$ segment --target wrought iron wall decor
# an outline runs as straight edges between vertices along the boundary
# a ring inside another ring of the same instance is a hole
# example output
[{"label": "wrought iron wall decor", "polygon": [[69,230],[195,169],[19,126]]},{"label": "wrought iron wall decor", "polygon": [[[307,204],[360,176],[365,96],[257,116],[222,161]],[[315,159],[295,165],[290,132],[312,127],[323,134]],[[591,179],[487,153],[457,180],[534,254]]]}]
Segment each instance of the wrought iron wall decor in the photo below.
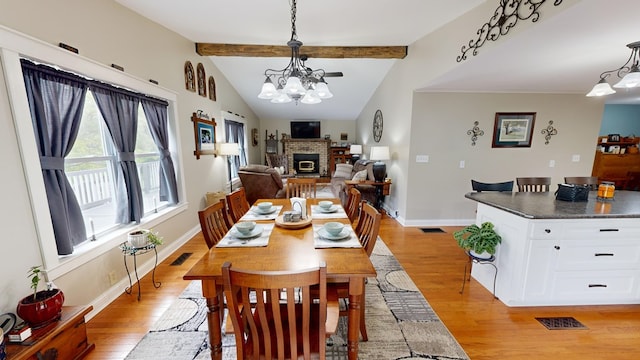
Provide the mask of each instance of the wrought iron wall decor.
[{"label": "wrought iron wall decor", "polygon": [[484,135],[484,131],[479,128],[479,123],[480,122],[476,121],[474,123],[474,127],[471,129],[467,131],[467,135],[471,136],[471,145],[474,146],[476,145],[476,142],[479,136],[483,136]]},{"label": "wrought iron wall decor", "polygon": [[[477,32],[478,37],[469,41],[469,45],[463,45],[461,51],[463,53],[456,58],[457,63],[467,59],[467,53],[473,49],[472,55],[476,56],[479,48],[483,46],[486,41],[496,41],[500,36],[505,35],[517,24],[518,20],[526,20],[531,19],[532,22],[537,22],[540,16],[538,10],[540,6],[546,2],[546,0],[500,0],[500,4],[489,21],[482,26]],[[554,6],[560,5],[563,0],[554,0]]]},{"label": "wrought iron wall decor", "polygon": [[541,129],[541,133],[545,135],[545,145],[548,145],[552,136],[557,135],[557,129],[552,126],[553,122],[554,121],[550,120],[546,128],[542,130]]}]

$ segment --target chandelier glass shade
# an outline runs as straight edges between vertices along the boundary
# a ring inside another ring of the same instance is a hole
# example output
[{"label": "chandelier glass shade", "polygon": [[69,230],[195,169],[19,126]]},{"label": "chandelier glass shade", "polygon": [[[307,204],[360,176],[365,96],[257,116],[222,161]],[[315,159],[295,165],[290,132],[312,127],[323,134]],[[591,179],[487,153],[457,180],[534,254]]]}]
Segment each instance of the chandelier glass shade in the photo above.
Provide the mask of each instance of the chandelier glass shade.
[{"label": "chandelier glass shade", "polygon": [[[631,49],[631,53],[627,61],[620,67],[616,69],[603,72],[600,76],[600,80],[586,96],[590,97],[597,96],[603,96],[612,94],[617,92],[613,88],[631,89],[630,88],[640,87],[640,74],[639,61],[640,41],[627,44],[627,47]],[[606,79],[614,73],[621,80],[614,84],[612,89]]]},{"label": "chandelier glass shade", "polygon": [[284,69],[269,69],[265,70],[265,80],[258,98],[270,100],[273,103],[287,103],[293,101],[305,104],[316,104],[333,96],[324,78],[325,74],[325,70],[321,69],[312,69],[304,64],[308,57],[300,55],[300,47],[304,44],[297,37],[296,28],[295,24],[297,7],[296,0],[291,1],[291,39],[286,43],[291,49],[291,55],[289,63]]}]

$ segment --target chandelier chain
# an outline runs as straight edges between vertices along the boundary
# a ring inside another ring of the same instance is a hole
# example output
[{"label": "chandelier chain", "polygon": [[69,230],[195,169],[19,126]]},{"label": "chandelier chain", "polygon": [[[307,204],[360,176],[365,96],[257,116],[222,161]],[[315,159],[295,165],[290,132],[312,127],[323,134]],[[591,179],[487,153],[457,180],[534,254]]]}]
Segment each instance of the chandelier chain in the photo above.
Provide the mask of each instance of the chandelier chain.
[{"label": "chandelier chain", "polygon": [[292,31],[291,35],[291,39],[292,41],[297,40],[296,21],[297,5],[296,0],[292,0],[291,2],[290,0],[291,10],[291,31]]}]

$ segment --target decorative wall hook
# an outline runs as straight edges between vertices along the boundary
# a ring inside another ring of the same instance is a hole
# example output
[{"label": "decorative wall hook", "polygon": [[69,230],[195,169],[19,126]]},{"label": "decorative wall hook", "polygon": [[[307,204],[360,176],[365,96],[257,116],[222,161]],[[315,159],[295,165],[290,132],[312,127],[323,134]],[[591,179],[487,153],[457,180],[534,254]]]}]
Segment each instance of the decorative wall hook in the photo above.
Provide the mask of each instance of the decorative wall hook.
[{"label": "decorative wall hook", "polygon": [[[478,49],[488,41],[496,41],[500,36],[505,35],[517,24],[518,20],[526,20],[531,19],[532,22],[537,22],[540,16],[538,9],[547,0],[500,0],[500,4],[490,19],[477,30],[478,37],[469,41],[468,45],[464,45],[461,49],[462,54],[456,58],[458,63],[467,59],[467,54],[471,49],[473,56],[477,55]],[[561,4],[563,0],[554,0],[554,5],[557,6]]]},{"label": "decorative wall hook", "polygon": [[471,145],[474,146],[476,145],[476,141],[478,138],[478,136],[483,136],[485,132],[478,127],[479,123],[480,122],[476,121],[474,123],[474,127],[471,129],[467,131],[467,135],[470,135],[472,140]]},{"label": "decorative wall hook", "polygon": [[550,120],[547,127],[545,129],[541,130],[541,133],[545,135],[545,145],[548,145],[552,136],[555,135],[557,135],[557,129],[552,126],[553,122],[554,121]]}]

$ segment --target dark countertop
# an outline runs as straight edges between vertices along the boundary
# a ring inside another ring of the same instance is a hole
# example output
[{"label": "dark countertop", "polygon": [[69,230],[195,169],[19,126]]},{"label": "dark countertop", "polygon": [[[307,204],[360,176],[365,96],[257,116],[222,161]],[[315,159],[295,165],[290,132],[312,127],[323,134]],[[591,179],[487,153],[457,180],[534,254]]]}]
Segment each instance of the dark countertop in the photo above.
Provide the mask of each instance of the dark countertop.
[{"label": "dark countertop", "polygon": [[600,201],[596,199],[597,191],[591,191],[587,202],[569,202],[556,200],[553,192],[545,193],[517,192],[477,192],[467,193],[465,197],[519,216],[532,219],[574,219],[597,218],[640,218],[640,192],[615,190],[614,200]]}]

